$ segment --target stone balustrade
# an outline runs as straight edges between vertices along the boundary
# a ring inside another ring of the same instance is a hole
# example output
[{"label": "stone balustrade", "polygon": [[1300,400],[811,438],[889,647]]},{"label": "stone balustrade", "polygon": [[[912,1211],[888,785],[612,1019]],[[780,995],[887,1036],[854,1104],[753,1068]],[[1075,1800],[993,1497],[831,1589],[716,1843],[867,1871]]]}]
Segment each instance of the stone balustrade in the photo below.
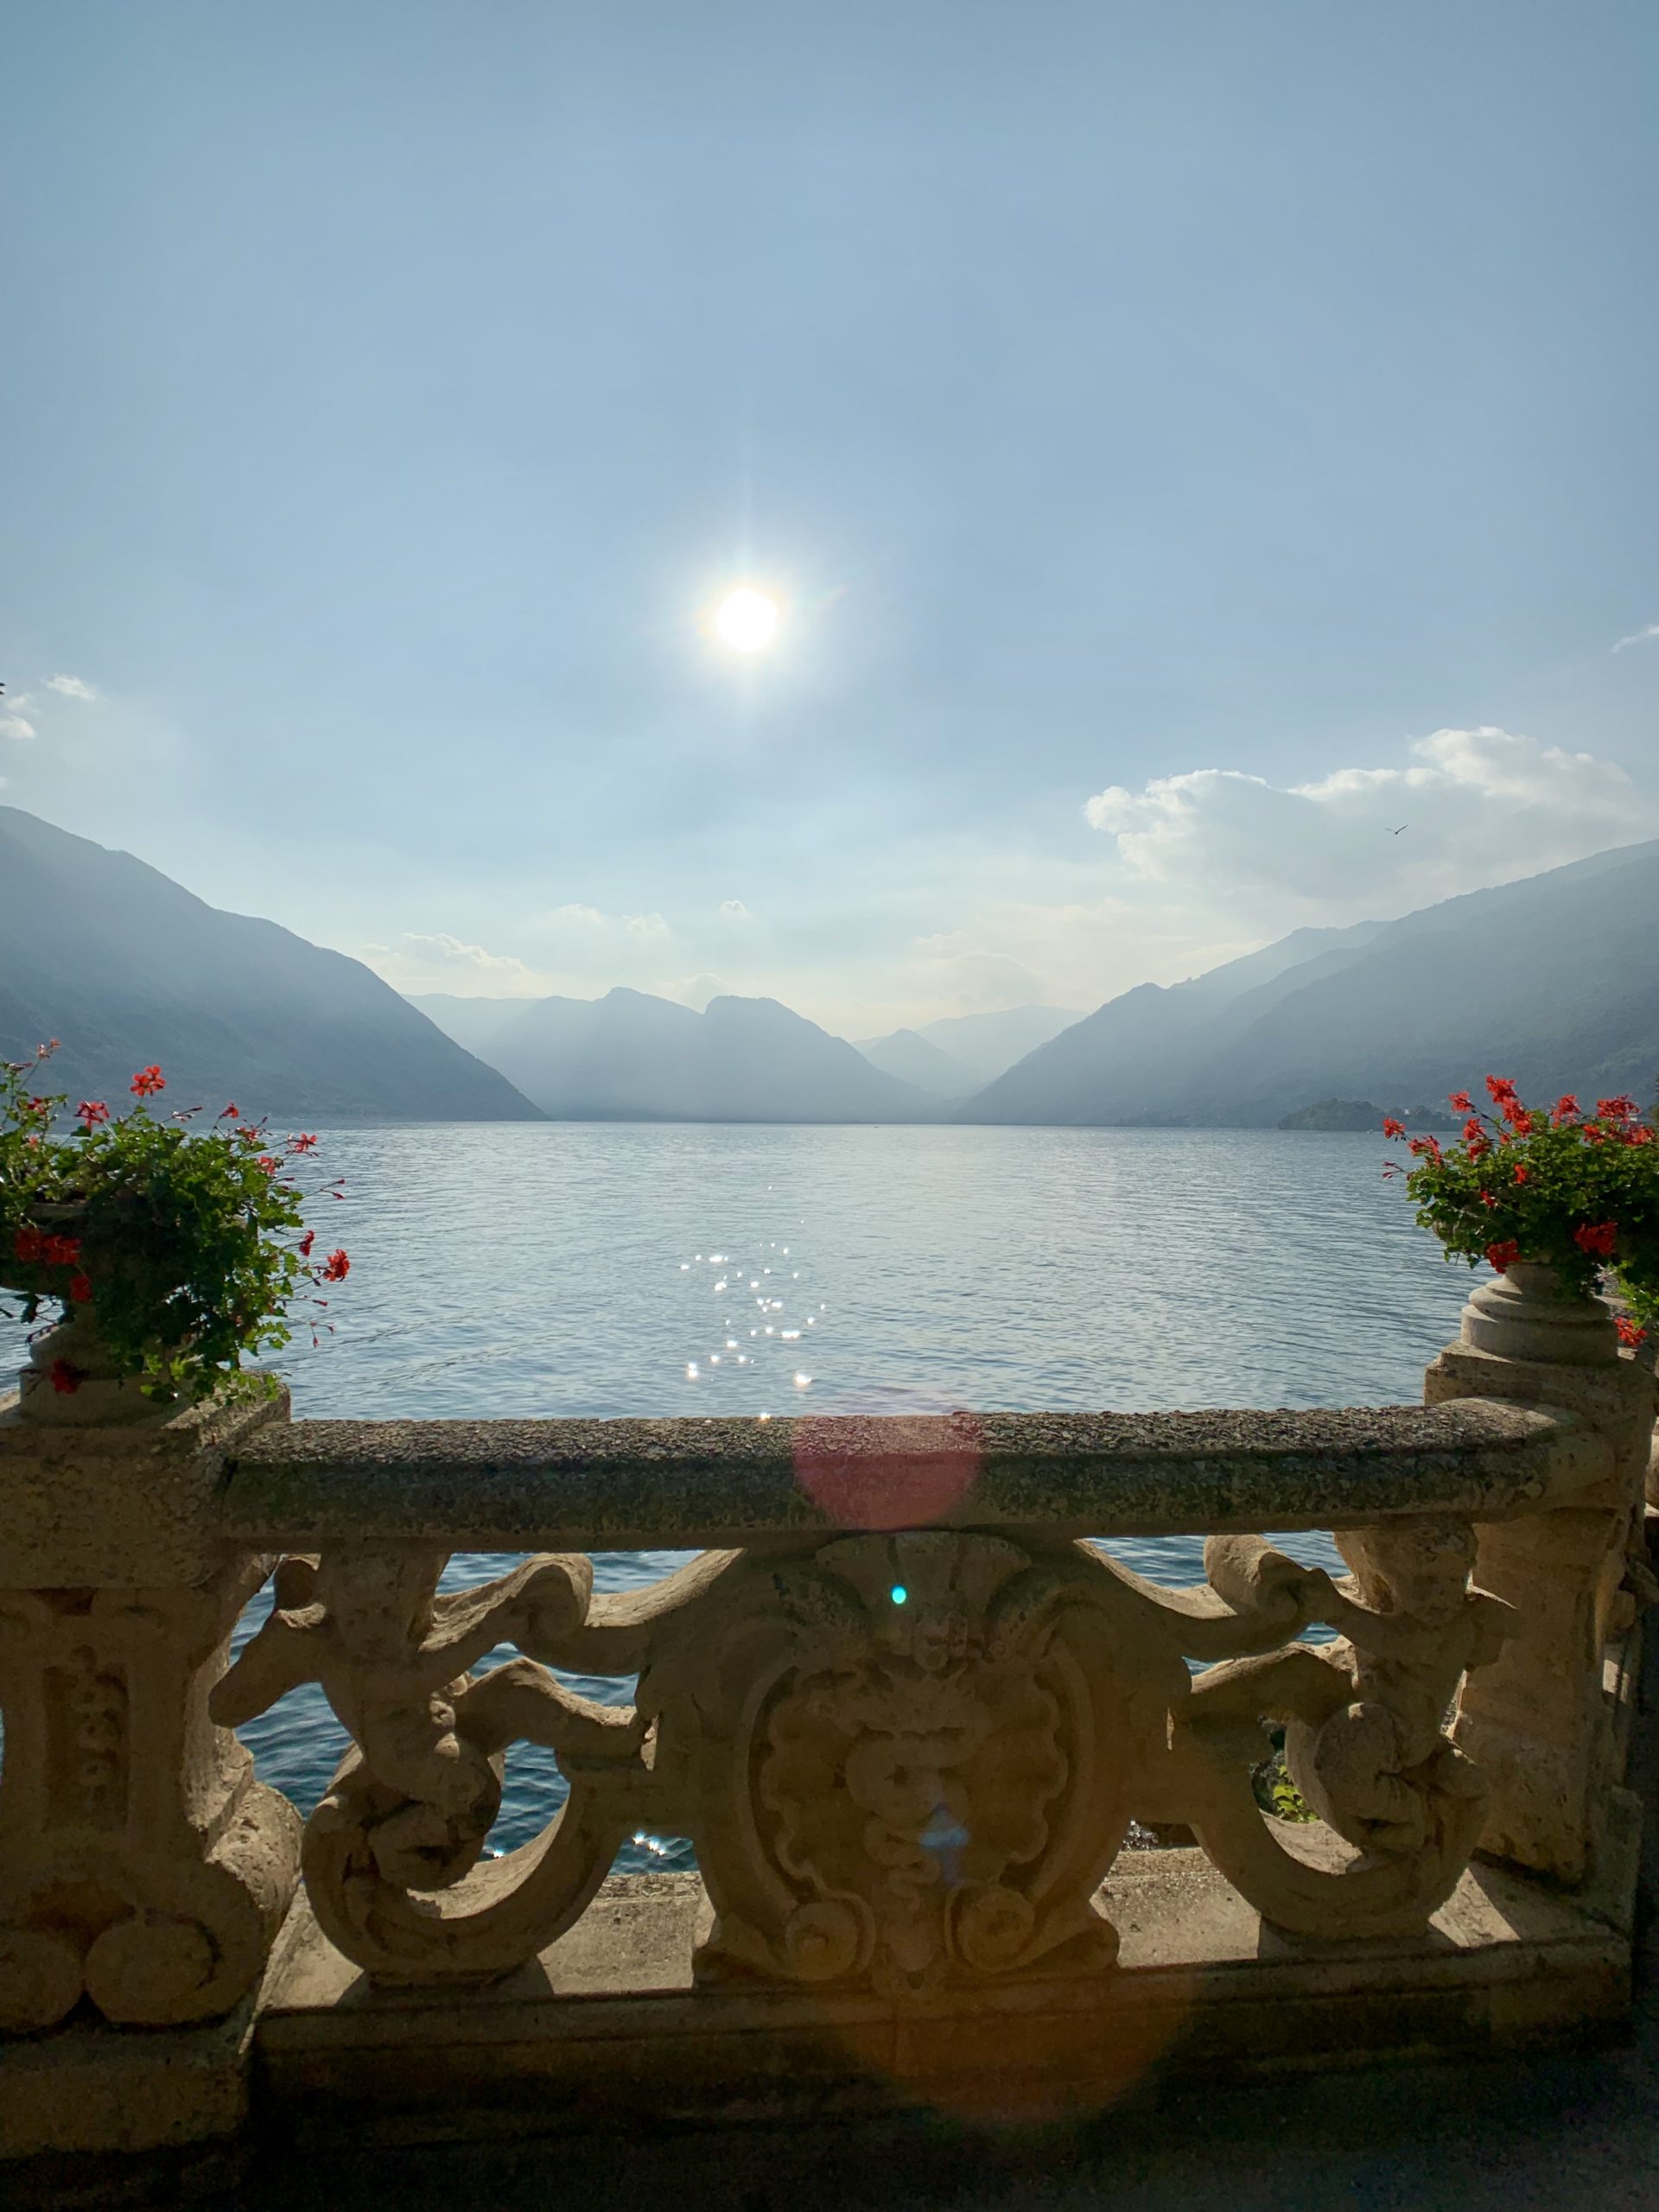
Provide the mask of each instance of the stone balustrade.
[{"label": "stone balustrade", "polygon": [[[293,1422],[280,1395],[122,1427],[54,1422],[44,1396],[0,1414],[0,2151],[142,2146],[240,2126],[256,2075],[276,2117],[357,2125],[402,2083],[399,2126],[449,2127],[646,2099],[667,2071],[675,2109],[789,2108],[791,2093],[845,2102],[850,2082],[958,2099],[964,2082],[1023,2079],[1097,2102],[1135,2070],[1126,2049],[1324,2056],[1357,2032],[1366,2049],[1542,2037],[1615,2023],[1624,2000],[1634,1809],[1623,1768],[1631,1631],[1649,1586],[1640,1534],[1654,1378],[1604,1346],[1556,1358],[1535,1313],[1514,1358],[1485,1313],[1433,1367],[1420,1408],[797,1421]],[[233,1730],[317,1683],[352,1745],[309,1820],[257,1781]],[[526,1745],[554,1755],[569,1793],[533,1842],[491,1855],[505,1760]],[[1167,1587],[1130,1569],[1115,1538],[1202,1535],[1204,1581]],[[652,1587],[596,1594],[591,1554],[639,1548],[694,1554]],[[696,1877],[614,1877],[618,1848],[642,1829],[692,1840]],[[1279,1740],[1306,1821],[1264,1813],[1261,1773]],[[458,1551],[524,1555],[493,1580],[440,1589]],[[1296,1531],[1331,1532],[1348,1573],[1299,1562]],[[232,1663],[232,1629],[268,1579],[270,1610]],[[614,1703],[578,1694],[567,1675],[612,1680]]]}]

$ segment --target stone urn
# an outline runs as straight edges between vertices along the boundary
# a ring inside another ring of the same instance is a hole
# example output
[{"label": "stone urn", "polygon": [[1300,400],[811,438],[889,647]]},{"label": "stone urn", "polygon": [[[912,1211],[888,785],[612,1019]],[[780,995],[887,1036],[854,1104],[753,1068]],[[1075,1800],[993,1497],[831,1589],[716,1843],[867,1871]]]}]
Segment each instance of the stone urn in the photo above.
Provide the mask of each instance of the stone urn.
[{"label": "stone urn", "polygon": [[1502,1274],[1476,1288],[1462,1311],[1462,1341],[1470,1347],[1505,1359],[1586,1366],[1608,1365],[1618,1361],[1619,1345],[1612,1314],[1605,1302],[1593,1293],[1565,1287],[1555,1268],[1518,1261]]},{"label": "stone urn", "polygon": [[[58,1427],[126,1426],[168,1420],[181,1410],[179,1400],[147,1396],[136,1377],[117,1375],[92,1306],[66,1301],[62,1319],[34,1338],[30,1358],[19,1375],[19,1418]],[[105,1237],[94,1247],[84,1235],[86,1207],[73,1202],[35,1205],[30,1221],[44,1236],[73,1237],[82,1243],[82,1262],[89,1270],[104,1275],[122,1266],[122,1239]],[[67,1266],[21,1260],[14,1251],[0,1252],[0,1287],[24,1295],[63,1299],[73,1269]],[[67,1369],[75,1382],[73,1390],[59,1387]]]}]

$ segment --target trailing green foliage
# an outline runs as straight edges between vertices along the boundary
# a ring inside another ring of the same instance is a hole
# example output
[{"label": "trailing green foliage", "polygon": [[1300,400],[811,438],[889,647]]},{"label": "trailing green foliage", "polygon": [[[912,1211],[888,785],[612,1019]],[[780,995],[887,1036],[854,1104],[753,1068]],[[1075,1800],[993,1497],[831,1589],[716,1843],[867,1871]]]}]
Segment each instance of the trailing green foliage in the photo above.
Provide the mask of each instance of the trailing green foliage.
[{"label": "trailing green foliage", "polygon": [[[1415,1163],[1405,1174],[1420,1223],[1439,1236],[1447,1253],[1476,1266],[1483,1258],[1500,1271],[1518,1262],[1549,1265],[1569,1291],[1593,1292],[1604,1274],[1614,1277],[1628,1312],[1617,1317],[1624,1343],[1637,1345],[1659,1322],[1659,1134],[1629,1096],[1599,1099],[1592,1114],[1582,1112],[1575,1097],[1565,1095],[1548,1111],[1526,1108],[1509,1079],[1489,1075],[1485,1084],[1496,1112],[1478,1111],[1466,1091],[1452,1093],[1450,1103],[1465,1116],[1459,1142],[1445,1148],[1432,1135],[1406,1140]],[[1386,1136],[1405,1141],[1405,1126],[1392,1117],[1382,1123]]]},{"label": "trailing green foliage", "polygon": [[[66,1096],[35,1090],[54,1046],[41,1046],[33,1063],[0,1063],[0,1283],[22,1297],[22,1319],[34,1322],[42,1299],[58,1300],[67,1313],[88,1306],[115,1373],[140,1377],[151,1395],[202,1397],[251,1355],[291,1341],[290,1312],[302,1297],[325,1306],[320,1286],[343,1281],[351,1263],[342,1250],[315,1262],[291,1167],[316,1145],[308,1134],[277,1141],[229,1104],[208,1129],[192,1129],[199,1108],[157,1118],[147,1102],[166,1087],[159,1066],[142,1070],[132,1080],[135,1104],[116,1117],[103,1101],[82,1101],[69,1117]],[[77,1372],[60,1360],[53,1378],[61,1390],[77,1388]]]}]

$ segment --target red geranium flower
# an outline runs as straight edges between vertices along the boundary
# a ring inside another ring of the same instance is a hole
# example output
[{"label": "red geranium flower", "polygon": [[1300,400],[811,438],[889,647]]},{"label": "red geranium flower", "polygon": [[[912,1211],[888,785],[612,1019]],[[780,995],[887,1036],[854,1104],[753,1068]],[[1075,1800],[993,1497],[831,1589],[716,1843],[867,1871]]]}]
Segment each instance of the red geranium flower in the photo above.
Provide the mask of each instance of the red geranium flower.
[{"label": "red geranium flower", "polygon": [[1551,1118],[1553,1124],[1559,1126],[1579,1112],[1579,1106],[1576,1096],[1572,1094],[1563,1094],[1559,1099],[1552,1110]]},{"label": "red geranium flower", "polygon": [[80,1241],[77,1238],[51,1234],[44,1238],[41,1255],[46,1264],[56,1267],[73,1267],[79,1263],[80,1254]]},{"label": "red geranium flower", "polygon": [[1510,1266],[1520,1262],[1522,1256],[1519,1244],[1511,1239],[1488,1245],[1485,1249],[1485,1256],[1489,1263],[1498,1272],[1505,1272]]},{"label": "red geranium flower", "polygon": [[318,1140],[315,1135],[303,1133],[292,1136],[288,1142],[289,1152],[295,1154],[304,1154],[315,1147]]},{"label": "red geranium flower", "polygon": [[260,1156],[256,1164],[267,1176],[275,1175],[280,1164],[273,1155],[264,1154]]},{"label": "red geranium flower", "polygon": [[1637,1110],[1636,1100],[1628,1095],[1619,1095],[1612,1097],[1598,1099],[1596,1111],[1598,1118],[1623,1120],[1633,1117]]},{"label": "red geranium flower", "polygon": [[1489,1075],[1485,1079],[1485,1086],[1493,1101],[1501,1106],[1507,1101],[1513,1101],[1516,1095],[1516,1086],[1511,1079]]},{"label": "red geranium flower", "polygon": [[1395,1140],[1403,1138],[1406,1134],[1405,1124],[1396,1117],[1385,1116],[1382,1124],[1382,1132],[1386,1139]]},{"label": "red geranium flower", "polygon": [[68,1296],[73,1302],[79,1304],[89,1302],[93,1296],[93,1288],[90,1277],[82,1271],[73,1276],[68,1287]]},{"label": "red geranium flower", "polygon": [[1573,1232],[1573,1241],[1586,1254],[1610,1257],[1614,1251],[1618,1232],[1618,1222],[1609,1221],[1596,1224],[1581,1224]]},{"label": "red geranium flower", "polygon": [[350,1261],[344,1249],[337,1249],[328,1255],[321,1269],[322,1279],[331,1281],[342,1281],[349,1273]]},{"label": "red geranium flower", "polygon": [[1448,1102],[1454,1110],[1466,1115],[1472,1114],[1475,1110],[1470,1096],[1466,1090],[1458,1090],[1449,1095]]},{"label": "red geranium flower", "polygon": [[1636,1348],[1646,1340],[1647,1331],[1624,1315],[1615,1316],[1615,1326],[1620,1343],[1628,1347]]},{"label": "red geranium flower", "polygon": [[298,1250],[302,1258],[308,1258],[315,1241],[315,1230],[307,1230],[298,1242]]},{"label": "red geranium flower", "polygon": [[14,1239],[14,1248],[16,1258],[26,1263],[33,1264],[40,1262],[43,1255],[45,1240],[41,1231],[36,1228],[27,1226],[16,1231]]},{"label": "red geranium flower", "polygon": [[228,1103],[217,1118],[220,1119],[230,1118],[238,1118],[238,1109],[235,1103],[232,1102]]},{"label": "red geranium flower", "polygon": [[96,1125],[108,1122],[110,1116],[108,1104],[99,1101],[82,1101],[76,1109],[77,1116],[82,1121],[88,1133]]},{"label": "red geranium flower", "polygon": [[1516,1184],[1523,1185],[1529,1179],[1529,1171],[1527,1166],[1522,1164],[1516,1164],[1513,1170],[1513,1179]]},{"label": "red geranium flower", "polygon": [[1474,1144],[1482,1141],[1484,1136],[1484,1126],[1478,1116],[1471,1114],[1463,1125],[1462,1135],[1466,1143]]}]

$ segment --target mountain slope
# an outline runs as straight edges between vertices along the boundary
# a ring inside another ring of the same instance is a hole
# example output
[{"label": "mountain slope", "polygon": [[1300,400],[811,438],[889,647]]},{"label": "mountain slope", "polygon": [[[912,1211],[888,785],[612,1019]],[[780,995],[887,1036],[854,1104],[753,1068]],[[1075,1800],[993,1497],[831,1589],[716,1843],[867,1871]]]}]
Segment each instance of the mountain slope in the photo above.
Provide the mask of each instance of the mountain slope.
[{"label": "mountain slope", "polygon": [[133,1071],[156,1061],[165,1070],[168,1104],[237,1103],[279,1121],[539,1119],[537,1109],[494,1071],[465,1052],[358,961],[310,944],[270,922],[217,911],[139,860],[62,831],[19,810],[0,807],[0,1055],[19,1059],[51,1035],[63,1040],[53,1065],[53,1088],[124,1103]]},{"label": "mountain slope", "polygon": [[[1650,1090],[1659,1065],[1659,967],[1647,952],[1659,930],[1659,842],[1606,853],[1548,874],[1441,903],[1388,924],[1335,933],[1307,931],[1230,966],[1269,976],[1239,992],[1225,970],[1165,992],[1148,986],[1121,996],[1020,1064],[958,1111],[971,1121],[1268,1125],[1318,1097],[1432,1100],[1493,1070],[1514,1076],[1524,1092]],[[1313,953],[1279,968],[1263,955],[1309,948]]]},{"label": "mountain slope", "polygon": [[998,1011],[940,1018],[921,1026],[916,1033],[965,1065],[976,1083],[988,1083],[1027,1054],[1082,1018],[1079,1010],[1028,1005]]},{"label": "mountain slope", "polygon": [[859,1042],[856,1047],[875,1068],[931,1096],[944,1098],[961,1097],[973,1090],[981,1078],[964,1063],[912,1028],[901,1028],[883,1037]]},{"label": "mountain slope", "polygon": [[493,1065],[555,1118],[819,1122],[875,1122],[919,1119],[929,1104],[919,1092],[871,1065],[855,1048],[771,1000],[718,997],[701,1014],[678,1003],[620,987],[594,1001],[555,997],[530,1002],[496,1033],[490,1048]]}]

